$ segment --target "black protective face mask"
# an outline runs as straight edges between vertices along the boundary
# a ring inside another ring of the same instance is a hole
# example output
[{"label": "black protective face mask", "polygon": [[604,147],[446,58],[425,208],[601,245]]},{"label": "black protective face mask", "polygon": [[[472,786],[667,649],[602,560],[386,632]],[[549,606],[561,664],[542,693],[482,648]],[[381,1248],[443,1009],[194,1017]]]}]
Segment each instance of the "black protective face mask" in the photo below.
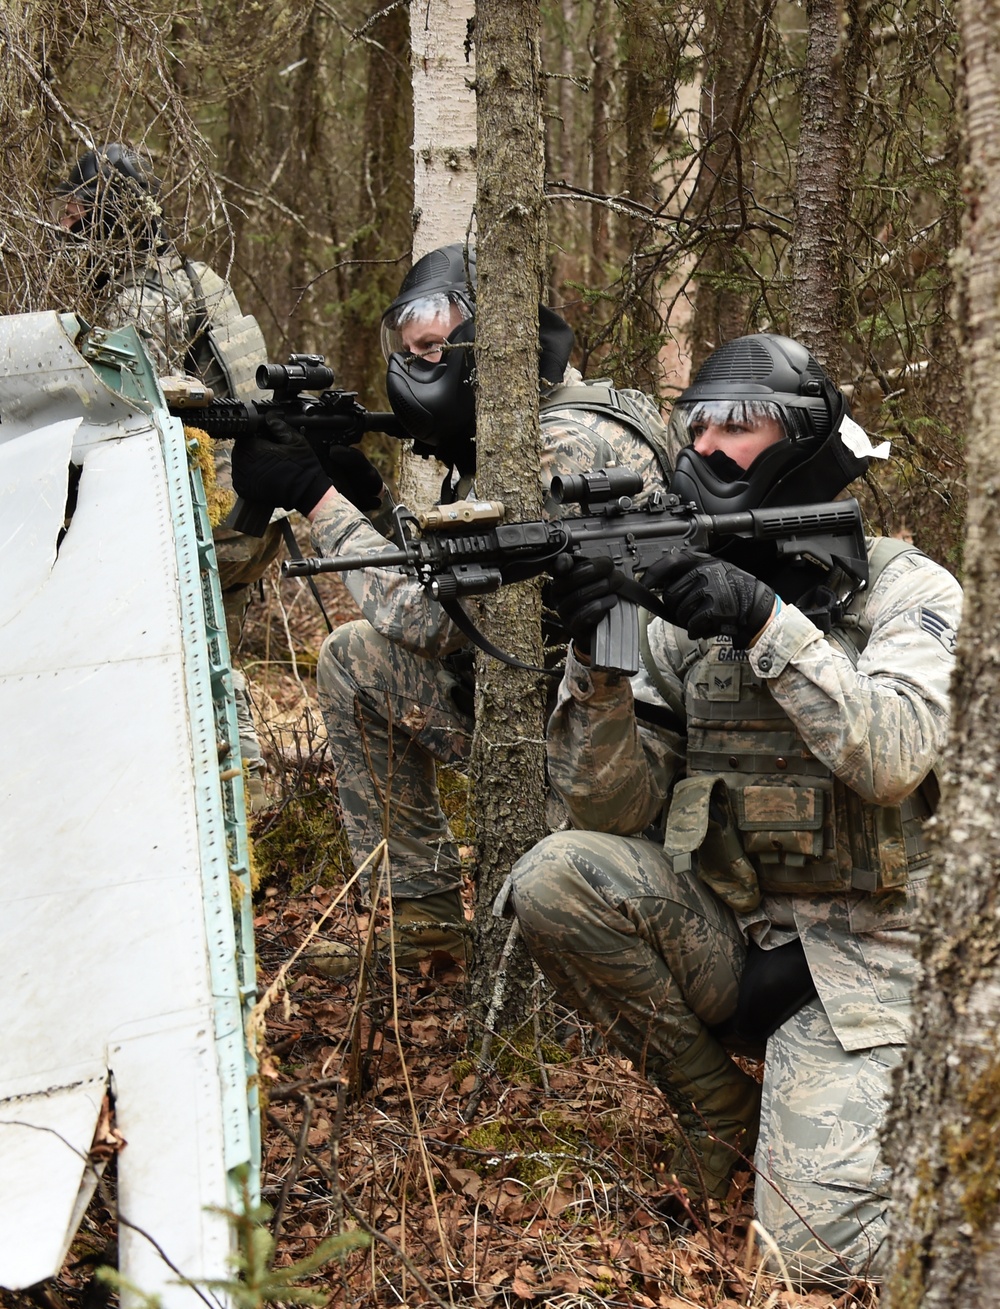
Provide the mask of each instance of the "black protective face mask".
[{"label": "black protective face mask", "polygon": [[745,476],[746,471],[722,450],[714,450],[709,455],[699,456],[719,479],[728,483],[737,481]]}]

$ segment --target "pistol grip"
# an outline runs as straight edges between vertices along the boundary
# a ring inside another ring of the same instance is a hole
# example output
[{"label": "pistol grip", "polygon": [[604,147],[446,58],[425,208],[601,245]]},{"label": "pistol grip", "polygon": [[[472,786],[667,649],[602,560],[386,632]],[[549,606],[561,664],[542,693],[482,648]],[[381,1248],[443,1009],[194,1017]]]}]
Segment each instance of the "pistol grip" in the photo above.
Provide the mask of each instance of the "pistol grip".
[{"label": "pistol grip", "polygon": [[636,604],[619,596],[617,605],[608,613],[597,628],[592,643],[592,668],[618,670],[630,675],[639,671],[639,610]]},{"label": "pistol grip", "polygon": [[274,509],[258,503],[246,501],[240,496],[222,525],[227,528],[256,537],[263,537]]}]

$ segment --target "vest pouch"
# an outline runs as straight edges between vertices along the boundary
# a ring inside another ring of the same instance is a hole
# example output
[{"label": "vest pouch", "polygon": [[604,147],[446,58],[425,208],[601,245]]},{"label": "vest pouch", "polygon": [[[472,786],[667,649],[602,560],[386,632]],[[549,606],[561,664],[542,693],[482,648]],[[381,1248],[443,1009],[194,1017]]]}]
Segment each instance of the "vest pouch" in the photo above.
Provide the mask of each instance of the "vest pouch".
[{"label": "vest pouch", "polygon": [[852,889],[852,871],[839,866],[835,851],[823,848],[828,827],[827,812],[833,808],[833,790],[823,786],[797,786],[790,780],[784,783],[746,786],[734,792],[743,845],[757,866],[760,885],[765,893],[793,894],[832,893]]},{"label": "vest pouch", "polygon": [[855,869],[852,885],[855,889],[873,892],[897,890],[906,886],[909,875],[909,863],[902,811],[899,807],[879,807],[871,815],[871,828],[865,832],[868,838],[870,870]]},{"label": "vest pouch", "polygon": [[765,863],[779,862],[787,865],[802,866],[806,860],[822,858],[824,851],[825,794],[820,788],[781,784],[777,785],[747,785],[736,790],[738,821],[745,849]]},{"label": "vest pouch", "polygon": [[667,817],[664,851],[672,860],[674,870],[679,873],[693,871],[719,898],[736,912],[745,913],[754,910],[760,903],[760,889],[755,869],[747,858],[741,842],[727,783],[721,775],[701,775],[684,779],[675,786]]}]

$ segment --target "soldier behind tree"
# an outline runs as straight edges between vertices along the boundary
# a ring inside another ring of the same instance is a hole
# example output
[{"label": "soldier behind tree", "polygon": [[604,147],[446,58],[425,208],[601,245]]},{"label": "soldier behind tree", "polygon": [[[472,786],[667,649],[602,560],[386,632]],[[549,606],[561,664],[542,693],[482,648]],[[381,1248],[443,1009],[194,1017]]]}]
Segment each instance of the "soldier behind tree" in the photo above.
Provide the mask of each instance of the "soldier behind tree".
[{"label": "soldier behind tree", "polygon": [[[461,896],[462,868],[457,845],[441,805],[434,765],[461,765],[469,756],[474,726],[473,652],[466,638],[416,580],[400,570],[374,567],[344,577],[365,618],[339,627],[324,643],[317,668],[320,699],[337,774],[338,793],[352,855],[359,866],[385,836],[388,842],[397,966],[414,967],[423,959],[465,959],[465,939]],[[434,455],[449,467],[441,498],[448,502],[472,494],[476,461],[474,356],[476,251],[455,243],[427,253],[413,266],[383,317],[383,348],[388,361],[387,390],[392,407],[422,454]],[[665,485],[671,464],[666,430],[654,401],[640,393],[585,383],[569,363],[573,332],[559,316],[542,305],[540,309],[541,477],[547,516],[568,512],[547,494],[551,478],[616,464],[631,467],[645,478],[644,496]],[[308,509],[314,544],[325,555],[384,550],[388,544],[344,496],[330,489]],[[356,957],[332,941],[310,965],[337,976],[356,968]],[[234,472],[237,489],[248,495],[252,472],[240,447]]]}]

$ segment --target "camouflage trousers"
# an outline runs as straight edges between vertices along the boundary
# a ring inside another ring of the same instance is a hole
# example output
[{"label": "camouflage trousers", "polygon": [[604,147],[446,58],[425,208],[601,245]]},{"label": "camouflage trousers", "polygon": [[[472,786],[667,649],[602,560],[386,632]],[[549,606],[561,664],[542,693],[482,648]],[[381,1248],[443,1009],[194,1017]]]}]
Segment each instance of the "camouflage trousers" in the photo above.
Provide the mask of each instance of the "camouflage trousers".
[{"label": "camouflage trousers", "polygon": [[[647,840],[572,830],[548,836],[518,861],[513,870],[514,907],[529,950],[563,1003],[584,1013],[669,1099],[671,1058],[691,1045],[702,1028],[721,1025],[734,1014],[747,946],[734,914],[696,878],[675,873],[663,850]],[[886,1224],[888,1170],[880,1156],[879,1137],[900,1045],[845,1052],[817,998],[784,1024],[768,1041],[765,1063],[761,1130],[756,1152],[755,1213],[791,1276],[799,1282],[841,1286],[856,1276],[878,1276]]]},{"label": "camouflage trousers", "polygon": [[[213,534],[217,557],[230,652],[236,651],[240,641],[246,612],[252,598],[254,586],[280,551],[282,540],[280,527],[276,524],[269,524],[263,537],[257,538],[219,527]],[[254,770],[263,770],[262,752],[252,714],[245,675],[233,668],[233,681],[242,759]]]},{"label": "camouflage trousers", "polygon": [[435,763],[455,765],[469,758],[474,724],[473,715],[455,704],[460,682],[441,661],[424,658],[380,636],[366,620],[340,625],[322,644],[317,671],[319,698],[331,749],[346,834],[356,868],[386,836],[392,889],[398,898],[421,898],[461,885],[461,868],[457,847],[441,805]]}]

